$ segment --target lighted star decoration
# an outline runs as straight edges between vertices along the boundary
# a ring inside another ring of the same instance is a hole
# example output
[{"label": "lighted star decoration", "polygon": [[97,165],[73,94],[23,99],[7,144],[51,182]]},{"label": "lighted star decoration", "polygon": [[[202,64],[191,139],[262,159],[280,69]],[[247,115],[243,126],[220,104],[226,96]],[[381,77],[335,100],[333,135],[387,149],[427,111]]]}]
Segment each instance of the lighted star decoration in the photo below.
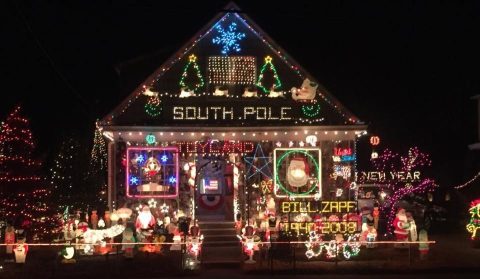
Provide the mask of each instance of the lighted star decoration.
[{"label": "lighted star decoration", "polygon": [[228,27],[226,30],[219,24],[216,25],[216,29],[219,35],[211,40],[214,44],[223,45],[221,53],[227,55],[231,51],[239,52],[241,49],[239,43],[239,41],[246,37],[245,33],[237,32],[237,24],[233,22]]},{"label": "lighted star decoration", "polygon": [[165,154],[160,158],[163,163],[166,163],[168,159],[168,156]]},{"label": "lighted star decoration", "polygon": [[169,211],[169,206],[164,203],[160,206],[160,211],[163,213],[168,213]]},{"label": "lighted star decoration", "polygon": [[172,184],[176,183],[176,177],[175,176],[171,176],[169,179],[169,182]]},{"label": "lighted star decoration", "polygon": [[138,185],[139,180],[138,179],[136,176],[131,176],[130,179],[130,184],[133,185]]},{"label": "lighted star decoration", "polygon": [[245,157],[245,161],[248,165],[247,174],[247,179],[249,179],[260,172],[266,178],[272,179],[271,167],[272,163],[271,157],[265,156],[262,148],[260,144],[257,144],[253,157]]},{"label": "lighted star decoration", "polygon": [[266,64],[271,63],[272,59],[272,57],[271,56],[267,56],[266,58],[265,56],[265,63],[268,63]]},{"label": "lighted star decoration", "polygon": [[193,54],[189,56],[189,62],[193,62],[191,63],[196,62],[197,58],[194,54]]}]

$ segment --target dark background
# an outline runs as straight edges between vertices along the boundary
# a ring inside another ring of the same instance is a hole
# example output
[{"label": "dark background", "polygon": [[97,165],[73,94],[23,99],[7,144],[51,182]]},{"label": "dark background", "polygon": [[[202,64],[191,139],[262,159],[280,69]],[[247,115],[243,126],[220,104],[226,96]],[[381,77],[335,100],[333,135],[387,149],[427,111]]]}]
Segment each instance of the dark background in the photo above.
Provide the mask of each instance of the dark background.
[{"label": "dark background", "polygon": [[[476,102],[468,98],[480,93],[479,70],[479,1],[322,1],[278,1],[240,1],[236,2],[248,15],[341,101],[348,108],[369,125],[369,131],[380,136],[382,141],[380,148],[389,147],[398,151],[416,145],[432,155],[434,175],[443,187],[462,182],[470,175],[467,145],[477,141],[476,115]],[[1,86],[0,119],[4,118],[16,103],[23,103],[25,113],[30,119],[40,154],[45,155],[54,149],[60,137],[68,131],[75,132],[86,140],[93,140],[94,119],[103,117],[124,99],[128,94],[226,5],[227,1],[94,1],[21,1],[7,0],[0,3],[1,37]]]}]

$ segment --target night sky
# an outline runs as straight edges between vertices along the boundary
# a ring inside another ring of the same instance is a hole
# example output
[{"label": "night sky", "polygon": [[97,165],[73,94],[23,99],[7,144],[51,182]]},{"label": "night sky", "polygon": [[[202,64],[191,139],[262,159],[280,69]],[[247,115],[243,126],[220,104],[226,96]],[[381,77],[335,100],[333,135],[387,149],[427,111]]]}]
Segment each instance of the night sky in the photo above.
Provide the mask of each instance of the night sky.
[{"label": "night sky", "polygon": [[[369,126],[369,130],[382,138],[382,148],[391,147],[396,150],[416,145],[431,154],[436,177],[443,187],[464,181],[468,175],[464,168],[469,145],[477,140],[476,119],[476,103],[469,98],[480,93],[479,57],[480,1],[398,1],[394,4],[389,1],[292,1],[288,4],[278,1],[236,1],[238,5],[281,46],[348,108]],[[16,103],[22,103],[30,120],[40,153],[49,154],[63,134],[72,130],[86,139],[93,139],[93,123],[96,118],[101,118],[118,104],[138,85],[226,5],[228,1],[194,1],[191,5],[181,1],[21,1],[7,0],[0,3],[1,57],[1,89],[0,116],[2,120]]]}]

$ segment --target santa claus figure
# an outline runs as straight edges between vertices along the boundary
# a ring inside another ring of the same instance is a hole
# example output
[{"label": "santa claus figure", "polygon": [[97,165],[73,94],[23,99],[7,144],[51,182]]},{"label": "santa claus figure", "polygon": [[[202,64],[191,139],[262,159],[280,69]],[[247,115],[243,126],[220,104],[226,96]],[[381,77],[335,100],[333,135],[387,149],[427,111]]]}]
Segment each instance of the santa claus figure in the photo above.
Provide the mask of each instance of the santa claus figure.
[{"label": "santa claus figure", "polygon": [[291,91],[292,95],[292,99],[296,101],[303,101],[312,100],[315,98],[316,92],[318,85],[317,83],[310,81],[308,78],[303,81],[301,88],[292,87]]},{"label": "santa claus figure", "polygon": [[410,225],[407,218],[405,209],[401,208],[399,208],[393,223],[395,229],[394,231],[396,238],[397,241],[407,241],[408,239]]},{"label": "santa claus figure", "polygon": [[156,223],[155,218],[152,214],[149,207],[145,205],[142,209],[142,210],[139,214],[136,221],[136,226],[137,230],[143,230],[152,229]]},{"label": "santa claus figure", "polygon": [[287,180],[291,187],[301,187],[306,185],[309,178],[309,174],[310,174],[308,165],[305,158],[293,158],[290,162],[290,163],[287,170]]}]

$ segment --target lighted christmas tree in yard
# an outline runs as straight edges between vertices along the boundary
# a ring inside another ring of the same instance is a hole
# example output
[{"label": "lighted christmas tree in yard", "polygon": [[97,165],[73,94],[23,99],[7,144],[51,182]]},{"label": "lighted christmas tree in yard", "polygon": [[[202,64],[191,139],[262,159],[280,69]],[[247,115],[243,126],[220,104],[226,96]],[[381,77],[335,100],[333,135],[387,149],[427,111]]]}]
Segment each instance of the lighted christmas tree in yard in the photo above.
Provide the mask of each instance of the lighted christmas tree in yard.
[{"label": "lighted christmas tree in yard", "polygon": [[[280,80],[275,67],[272,62],[272,57],[268,56],[266,58],[265,56],[265,61],[260,70],[260,73],[258,78],[257,85],[264,93],[268,93],[272,88],[279,89],[282,85],[281,81]],[[269,83],[267,79],[271,81]],[[266,73],[270,73],[269,75]]]},{"label": "lighted christmas tree in yard", "polygon": [[[384,202],[381,208],[382,213],[385,214],[388,222],[387,229],[387,233],[392,233],[393,229],[393,222],[395,218],[398,202],[410,195],[420,195],[434,190],[437,186],[434,180],[425,176],[425,169],[431,165],[431,161],[428,154],[420,151],[416,146],[409,149],[407,154],[402,156],[387,149],[377,158],[371,160],[377,172],[385,173],[385,177],[377,183],[385,194]],[[387,191],[392,195],[386,195]]]},{"label": "lighted christmas tree in yard", "polygon": [[60,145],[50,170],[50,183],[53,199],[58,206],[60,211],[62,211],[68,206],[71,208],[86,209],[87,204],[85,202],[85,191],[84,187],[85,183],[85,176],[87,169],[85,166],[85,160],[88,155],[84,153],[79,142],[71,136],[67,136]]},{"label": "lighted christmas tree in yard", "polygon": [[0,190],[4,193],[10,193],[22,190],[32,189],[42,178],[37,174],[41,166],[41,161],[32,159],[32,153],[35,147],[33,142],[32,135],[29,126],[28,120],[20,116],[20,106],[17,106],[11,114],[7,118],[3,124],[0,133]]},{"label": "lighted christmas tree in yard", "polygon": [[106,205],[107,189],[107,158],[106,143],[103,137],[101,132],[97,126],[95,130],[94,137],[89,166],[87,177],[85,193],[87,194],[88,204],[95,208],[102,207]]},{"label": "lighted christmas tree in yard", "polygon": [[56,213],[50,205],[50,201],[51,193],[45,187],[46,183],[44,178],[41,174],[41,162],[32,158],[32,154],[35,147],[28,120],[20,115],[21,107],[17,106],[7,118],[2,127],[0,134],[0,207],[1,213],[8,222],[13,223],[16,228],[25,230],[29,239],[48,239],[58,228],[59,223],[56,217]]}]

